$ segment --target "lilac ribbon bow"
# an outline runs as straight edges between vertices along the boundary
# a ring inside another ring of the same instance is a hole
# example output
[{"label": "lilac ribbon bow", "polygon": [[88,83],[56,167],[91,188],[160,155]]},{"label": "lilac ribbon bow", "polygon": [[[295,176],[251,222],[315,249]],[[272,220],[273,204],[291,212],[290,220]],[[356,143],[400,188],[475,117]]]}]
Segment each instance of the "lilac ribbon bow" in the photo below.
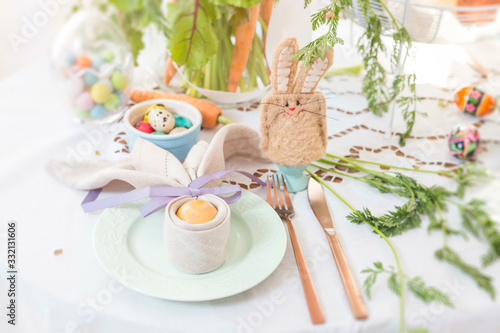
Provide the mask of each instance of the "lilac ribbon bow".
[{"label": "lilac ribbon bow", "polygon": [[149,197],[153,199],[138,208],[142,216],[146,217],[167,205],[172,200],[180,196],[187,195],[195,197],[203,195],[211,194],[219,196],[226,194],[234,193],[233,195],[221,198],[229,204],[236,202],[241,196],[241,189],[239,185],[233,185],[218,187],[202,187],[206,184],[233,172],[237,172],[251,179],[262,186],[267,185],[262,181],[246,171],[223,170],[212,174],[204,175],[194,180],[186,187],[148,187],[141,189],[134,190],[129,192],[104,199],[96,200],[102,189],[95,189],[90,191],[84,199],[81,205],[85,213],[132,202]]}]

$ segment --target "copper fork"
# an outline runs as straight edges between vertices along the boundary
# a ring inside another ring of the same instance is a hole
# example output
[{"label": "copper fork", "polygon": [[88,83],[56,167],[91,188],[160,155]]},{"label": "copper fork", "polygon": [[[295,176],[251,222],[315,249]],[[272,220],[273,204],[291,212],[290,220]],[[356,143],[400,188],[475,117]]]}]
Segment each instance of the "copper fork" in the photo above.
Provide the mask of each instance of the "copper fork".
[{"label": "copper fork", "polygon": [[[267,203],[272,206],[283,221],[287,226],[300,276],[308,308],[312,323],[317,324],[325,323],[325,317],[310,275],[302,252],[293,226],[290,218],[294,216],[294,211],[284,178],[281,175],[281,183],[279,177],[275,175],[273,176],[274,198],[271,192],[269,174],[267,177]],[[280,183],[283,187],[283,191],[281,190]]]}]

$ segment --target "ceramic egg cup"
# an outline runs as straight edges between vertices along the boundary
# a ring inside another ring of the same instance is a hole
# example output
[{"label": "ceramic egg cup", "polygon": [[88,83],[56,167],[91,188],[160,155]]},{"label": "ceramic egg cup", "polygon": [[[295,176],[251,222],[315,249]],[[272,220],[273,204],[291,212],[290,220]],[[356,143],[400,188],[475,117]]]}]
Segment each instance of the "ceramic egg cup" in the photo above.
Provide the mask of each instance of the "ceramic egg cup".
[{"label": "ceramic egg cup", "polygon": [[[179,161],[184,161],[188,153],[192,147],[197,142],[201,127],[202,117],[198,109],[191,105],[185,102],[167,99],[153,99],[136,104],[127,110],[124,116],[125,128],[129,149],[132,150],[135,142],[139,137],[149,141],[173,154]],[[150,134],[140,131],[134,127],[135,124],[144,119],[144,115],[147,109],[154,104],[162,104],[171,112],[187,118],[191,121],[192,127],[181,133],[169,135],[162,135]]]}]

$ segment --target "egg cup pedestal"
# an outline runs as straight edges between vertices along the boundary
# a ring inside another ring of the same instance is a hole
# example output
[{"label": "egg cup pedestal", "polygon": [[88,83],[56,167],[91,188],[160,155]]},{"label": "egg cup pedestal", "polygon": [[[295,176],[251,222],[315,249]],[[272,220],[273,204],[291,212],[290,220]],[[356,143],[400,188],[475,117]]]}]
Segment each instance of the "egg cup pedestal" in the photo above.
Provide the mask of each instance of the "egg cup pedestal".
[{"label": "egg cup pedestal", "polygon": [[307,189],[308,179],[304,171],[308,167],[309,163],[301,165],[295,166],[289,166],[278,164],[276,164],[279,170],[278,175],[283,175],[287,185],[288,192],[293,193],[299,192]]}]

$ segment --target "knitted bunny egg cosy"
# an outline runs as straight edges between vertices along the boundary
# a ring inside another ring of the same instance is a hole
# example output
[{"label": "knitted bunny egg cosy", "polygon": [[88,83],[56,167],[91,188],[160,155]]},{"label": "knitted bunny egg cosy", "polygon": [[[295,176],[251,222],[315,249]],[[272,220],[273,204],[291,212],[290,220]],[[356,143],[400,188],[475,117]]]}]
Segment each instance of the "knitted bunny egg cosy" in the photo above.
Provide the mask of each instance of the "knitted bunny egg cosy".
[{"label": "knitted bunny egg cosy", "polygon": [[274,52],[271,76],[272,93],[266,96],[261,103],[261,133],[262,137],[261,148],[264,156],[279,164],[291,166],[296,166],[309,163],[325,155],[327,144],[326,104],[323,93],[315,91],[316,87],[321,79],[333,63],[333,48],[328,49],[323,60],[317,58],[307,69],[301,62],[298,76],[297,71],[299,65],[297,61],[291,61],[292,57],[298,49],[297,39],[293,38],[286,38],[280,42]]}]

